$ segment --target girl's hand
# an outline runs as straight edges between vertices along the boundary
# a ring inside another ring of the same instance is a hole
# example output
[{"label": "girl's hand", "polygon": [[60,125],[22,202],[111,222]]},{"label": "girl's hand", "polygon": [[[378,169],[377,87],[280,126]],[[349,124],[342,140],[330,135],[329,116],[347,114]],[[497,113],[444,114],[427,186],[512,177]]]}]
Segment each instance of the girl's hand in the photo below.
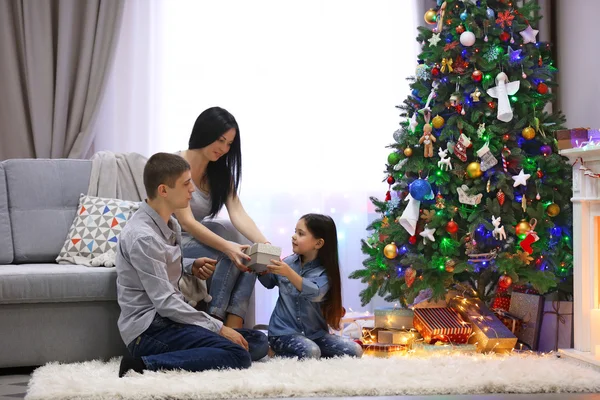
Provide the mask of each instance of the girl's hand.
[{"label": "girl's hand", "polygon": [[211,259],[206,257],[202,257],[195,260],[192,266],[192,274],[198,278],[202,280],[207,280],[213,273],[215,271],[217,260]]},{"label": "girl's hand", "polygon": [[240,271],[244,272],[248,272],[250,270],[244,265],[244,261],[248,261],[252,258],[245,253],[245,249],[249,248],[249,245],[241,245],[237,243],[229,241],[224,253],[234,264]]},{"label": "girl's hand", "polygon": [[280,260],[271,259],[271,264],[267,265],[267,271],[274,274],[286,277],[289,277],[290,273],[293,272],[292,268],[287,264]]}]

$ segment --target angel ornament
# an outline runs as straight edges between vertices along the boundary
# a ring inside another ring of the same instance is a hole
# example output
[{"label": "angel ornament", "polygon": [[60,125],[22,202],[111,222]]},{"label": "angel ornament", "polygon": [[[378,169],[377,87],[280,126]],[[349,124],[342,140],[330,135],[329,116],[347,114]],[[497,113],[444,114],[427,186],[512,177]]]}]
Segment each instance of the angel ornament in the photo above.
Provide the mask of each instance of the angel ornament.
[{"label": "angel ornament", "polygon": [[504,122],[508,122],[512,120],[513,116],[513,112],[509,102],[508,96],[514,94],[519,90],[520,82],[518,81],[509,82],[508,76],[504,72],[500,72],[495,78],[496,86],[488,89],[487,92],[491,97],[498,99],[497,115],[497,119]]},{"label": "angel ornament", "polygon": [[436,140],[435,136],[432,133],[432,126],[428,123],[426,123],[423,128],[423,135],[419,140],[419,144],[424,144],[424,157],[429,158],[433,157],[433,144]]}]

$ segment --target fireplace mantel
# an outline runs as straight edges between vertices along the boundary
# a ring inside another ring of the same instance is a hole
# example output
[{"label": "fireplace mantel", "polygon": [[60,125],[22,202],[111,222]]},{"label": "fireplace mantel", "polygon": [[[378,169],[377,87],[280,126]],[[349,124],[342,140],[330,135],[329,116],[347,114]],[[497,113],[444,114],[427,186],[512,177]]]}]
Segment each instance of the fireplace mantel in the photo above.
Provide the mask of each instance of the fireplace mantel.
[{"label": "fireplace mantel", "polygon": [[600,145],[564,150],[559,154],[568,157],[573,166],[572,172],[573,184],[573,245],[574,323],[574,349],[561,350],[562,354],[600,366],[600,354],[596,348],[598,338],[592,337],[593,315],[592,310],[599,308],[600,296],[600,180],[586,175],[582,165],[595,173],[600,173]]}]

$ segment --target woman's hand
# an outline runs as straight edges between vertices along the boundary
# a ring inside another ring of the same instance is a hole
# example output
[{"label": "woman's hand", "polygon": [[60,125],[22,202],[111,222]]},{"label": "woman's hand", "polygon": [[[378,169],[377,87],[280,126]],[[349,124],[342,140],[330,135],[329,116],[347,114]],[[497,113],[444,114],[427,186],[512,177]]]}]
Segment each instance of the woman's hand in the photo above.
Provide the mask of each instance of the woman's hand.
[{"label": "woman's hand", "polygon": [[215,271],[217,260],[211,259],[206,257],[202,257],[195,260],[192,266],[192,274],[198,278],[202,280],[207,280],[213,273]]},{"label": "woman's hand", "polygon": [[280,260],[272,259],[271,264],[267,265],[267,271],[271,273],[289,278],[289,277],[293,271],[291,267],[287,264],[284,262]]},{"label": "woman's hand", "polygon": [[248,344],[244,337],[238,332],[235,330],[224,325],[223,325],[221,330],[219,333],[220,335],[241,346],[246,350],[248,351],[249,349]]},{"label": "woman's hand", "polygon": [[245,250],[251,246],[247,245],[241,245],[237,243],[229,241],[224,253],[234,264],[240,271],[245,272],[249,271],[248,267],[244,265],[244,261],[248,261],[252,258],[246,254]]}]

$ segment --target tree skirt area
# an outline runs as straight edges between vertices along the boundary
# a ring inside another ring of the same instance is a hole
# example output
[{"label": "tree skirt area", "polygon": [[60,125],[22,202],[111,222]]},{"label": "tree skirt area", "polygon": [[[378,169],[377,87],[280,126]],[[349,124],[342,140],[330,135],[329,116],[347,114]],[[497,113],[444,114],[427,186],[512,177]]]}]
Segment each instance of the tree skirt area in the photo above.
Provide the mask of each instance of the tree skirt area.
[{"label": "tree skirt area", "polygon": [[263,362],[254,363],[249,370],[217,370],[194,373],[179,371],[151,372],[140,374],[131,371],[123,378],[118,378],[119,359],[114,359],[108,362],[94,361],[70,364],[51,363],[35,370],[30,381],[26,399],[179,399],[299,397],[420,395],[449,394],[600,392],[600,372],[596,369],[550,355],[516,354],[507,355],[447,355],[422,358],[411,355],[388,358],[366,357],[359,359],[343,358],[299,361],[295,359],[276,358]]}]

